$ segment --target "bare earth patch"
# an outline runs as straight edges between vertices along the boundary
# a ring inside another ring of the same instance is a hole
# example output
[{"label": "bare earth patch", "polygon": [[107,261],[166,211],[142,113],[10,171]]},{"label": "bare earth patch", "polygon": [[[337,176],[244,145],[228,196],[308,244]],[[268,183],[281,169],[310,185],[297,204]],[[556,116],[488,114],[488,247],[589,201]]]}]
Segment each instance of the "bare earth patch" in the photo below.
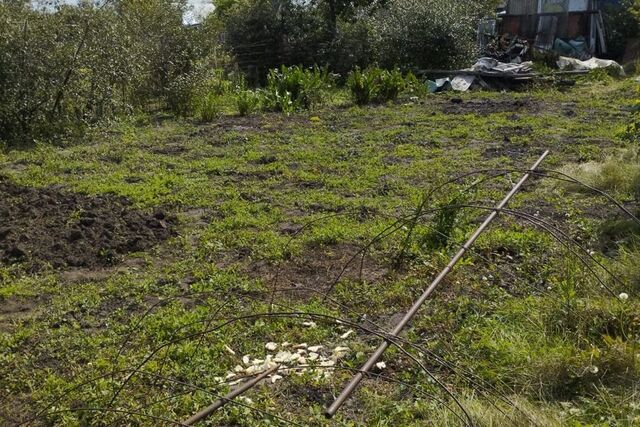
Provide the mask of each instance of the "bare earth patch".
[{"label": "bare earth patch", "polygon": [[366,253],[363,259],[359,246],[351,244],[337,244],[337,245],[309,248],[300,256],[279,264],[266,261],[258,261],[247,266],[247,273],[250,277],[262,279],[266,285],[275,289],[292,289],[294,294],[301,297],[306,295],[313,296],[320,292],[325,291],[338,281],[349,280],[376,283],[386,279],[390,270],[370,255]]},{"label": "bare earth patch", "polygon": [[440,106],[445,114],[469,114],[486,115],[499,113],[525,111],[529,114],[537,112],[543,107],[540,102],[528,99],[504,100],[493,100],[489,99],[471,100],[465,100],[458,98],[450,98],[447,102],[443,102]]},{"label": "bare earth patch", "polygon": [[54,268],[81,267],[97,267],[116,264],[124,254],[146,250],[172,236],[176,219],[159,210],[153,214],[133,209],[125,198],[108,195],[93,197],[67,192],[57,188],[38,189],[18,186],[0,177],[0,216],[3,220],[0,226],[0,264],[23,263],[36,272],[48,264]]}]

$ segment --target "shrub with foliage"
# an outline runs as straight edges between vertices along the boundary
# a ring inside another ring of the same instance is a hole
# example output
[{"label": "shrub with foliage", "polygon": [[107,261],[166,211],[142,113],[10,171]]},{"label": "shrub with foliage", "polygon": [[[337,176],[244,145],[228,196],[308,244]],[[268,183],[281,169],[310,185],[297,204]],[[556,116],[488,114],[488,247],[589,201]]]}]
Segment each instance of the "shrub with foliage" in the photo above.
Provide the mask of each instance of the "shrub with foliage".
[{"label": "shrub with foliage", "polygon": [[202,35],[204,31],[212,31],[209,27],[190,29],[183,25],[182,18],[186,5],[184,0],[114,0],[101,7],[96,7],[89,2],[80,2],[79,6],[59,5],[53,10],[43,11],[34,9],[25,1],[0,1],[0,137],[6,145],[13,146],[39,139],[52,139],[73,135],[80,135],[85,128],[99,121],[153,106],[164,100],[177,110],[184,110],[189,92],[186,88],[193,86],[194,76],[190,76],[198,60],[208,56],[215,47],[215,37]]},{"label": "shrub with foliage", "polygon": [[370,103],[378,97],[379,85],[379,78],[382,70],[376,68],[368,69],[363,71],[358,68],[351,72],[347,81],[347,85],[349,88],[356,104],[363,105]]},{"label": "shrub with foliage", "polygon": [[293,65],[312,66],[317,63],[324,63],[321,53],[330,41],[330,35],[320,5],[314,2],[298,2],[290,0],[267,1],[263,0],[250,0],[242,2],[226,1],[216,2],[216,13],[208,19],[222,21],[225,35],[225,42],[237,58],[239,65],[252,83],[264,83],[264,79],[269,71],[282,65]]},{"label": "shrub with foliage", "polygon": [[235,99],[238,112],[241,116],[245,116],[249,115],[258,110],[259,110],[261,102],[261,96],[260,92],[251,90],[240,90],[235,94]]},{"label": "shrub with foliage", "polygon": [[[594,161],[585,163],[566,166],[564,170],[566,173],[589,185],[608,192],[619,197],[634,197],[640,200],[640,153],[637,148],[629,148],[631,149],[621,150],[611,155],[599,162]],[[574,189],[580,189],[580,186]]]},{"label": "shrub with foliage", "polygon": [[388,68],[400,66],[411,68],[450,68],[468,64],[474,61],[476,54],[476,46],[475,37],[478,14],[484,9],[477,1],[437,0],[390,0],[385,7],[378,10],[373,16],[372,25],[378,53],[378,60],[381,65]]},{"label": "shrub with foliage", "polygon": [[371,23],[367,16],[363,14],[353,21],[339,21],[336,34],[329,48],[325,52],[326,62],[330,65],[331,70],[345,77],[353,70],[357,68],[365,69],[374,61],[376,48],[373,37]]},{"label": "shrub with foliage", "polygon": [[312,2],[249,0],[241,2],[222,0],[216,3],[217,9],[211,20],[219,20],[224,28],[226,42],[238,59],[240,65],[252,81],[263,83],[267,71],[283,64],[309,66],[320,63],[328,65],[332,71],[345,75],[356,67],[365,68],[378,63],[389,69],[398,66],[403,68],[418,67],[440,68],[465,64],[473,60],[475,55],[477,19],[491,11],[498,1],[492,0],[392,0],[380,2],[369,0],[358,0],[351,2],[332,0]]},{"label": "shrub with foliage", "polygon": [[363,71],[357,68],[349,76],[347,83],[356,104],[361,105],[365,105],[372,102],[384,102],[394,100],[404,91],[409,88],[409,83],[415,84],[417,80],[413,74],[409,74],[406,79],[399,70],[385,70],[378,68],[368,68]]},{"label": "shrub with foliage", "polygon": [[169,108],[178,115],[187,116],[192,114],[203,93],[212,93],[218,96],[231,93],[236,80],[242,77],[234,70],[232,58],[222,51],[217,51],[203,59],[196,62],[192,70],[177,77],[168,86],[165,97]]},{"label": "shrub with foliage", "polygon": [[609,4],[605,5],[603,15],[606,28],[607,46],[610,56],[614,58],[619,58],[624,54],[627,39],[637,37],[640,33],[640,0],[621,0],[619,4]]},{"label": "shrub with foliage", "polygon": [[298,109],[310,109],[322,102],[327,90],[331,87],[330,78],[327,70],[316,67],[309,69],[304,69],[299,66],[295,66],[291,67],[281,66],[281,68],[271,70],[268,76],[267,89],[266,87],[268,106],[274,110],[288,112]]}]

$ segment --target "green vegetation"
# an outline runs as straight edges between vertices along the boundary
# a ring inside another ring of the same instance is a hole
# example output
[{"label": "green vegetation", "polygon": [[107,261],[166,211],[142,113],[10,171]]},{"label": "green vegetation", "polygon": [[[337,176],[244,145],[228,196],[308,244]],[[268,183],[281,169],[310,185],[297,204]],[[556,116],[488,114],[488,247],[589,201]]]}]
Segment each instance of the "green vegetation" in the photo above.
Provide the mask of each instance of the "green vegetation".
[{"label": "green vegetation", "polygon": [[[481,92],[431,95],[410,69],[454,67],[474,57],[476,20],[496,1],[410,0],[368,1],[218,1],[215,12],[198,27],[183,26],[186,1],[114,0],[98,8],[87,2],[44,13],[19,0],[0,2],[0,404],[0,425],[154,425],[181,422],[233,388],[242,378],[277,362],[287,365],[279,373],[213,415],[207,425],[271,426],[292,424],[318,426],[458,426],[468,420],[479,426],[631,426],[640,424],[640,167],[638,133],[637,81],[597,71],[560,90],[545,83],[509,93]],[[545,149],[552,149],[544,169],[565,172],[535,175],[467,254],[334,420],[327,420],[321,412],[381,340],[514,182]],[[629,13],[619,31],[638,27]],[[619,207],[591,187],[602,189],[621,202]],[[77,251],[94,258],[74,259]]]},{"label": "green vegetation", "polygon": [[[263,110],[264,92],[248,91],[230,72],[188,102],[196,108],[200,99],[222,97],[222,108],[210,110],[211,124],[156,113],[91,128],[83,140],[69,139],[61,148],[46,144],[0,153],[0,173],[17,184],[38,188],[55,186],[90,195],[127,196],[132,207],[151,212],[161,208],[180,218],[176,236],[148,251],[120,256],[112,267],[29,270],[29,264],[2,264],[0,271],[0,424],[11,425],[38,414],[42,425],[156,425],[164,420],[184,420],[232,388],[224,378],[243,362],[243,355],[264,360],[267,342],[326,346],[322,353],[343,345],[349,349],[330,376],[284,374],[282,380],[266,383],[212,416],[209,425],[285,425],[277,416],[305,425],[461,425],[459,417],[438,401],[457,406],[415,362],[393,347],[384,358],[383,378],[369,378],[333,421],[326,420],[321,411],[380,340],[356,326],[371,321],[389,329],[488,212],[460,205],[493,205],[522,173],[515,172],[483,182],[491,173],[475,175],[433,191],[450,178],[479,169],[526,169],[545,147],[553,150],[545,168],[565,170],[610,191],[635,213],[633,178],[636,146],[623,136],[632,117],[627,104],[637,88],[631,79],[603,83],[582,81],[562,93],[548,88],[519,93],[474,93],[413,97],[409,86],[394,103],[354,107],[345,91],[336,91],[326,103],[299,104],[287,115]],[[405,348],[451,391],[478,425],[634,425],[640,422],[640,316],[637,229],[606,200],[573,184],[548,178],[532,181],[514,200],[510,208],[557,224],[619,278],[621,283],[597,269],[610,294],[571,252],[544,230],[506,212],[477,243],[407,330]],[[86,217],[78,208],[68,216],[69,228]],[[290,100],[299,99],[302,85],[286,87]],[[398,230],[379,240],[373,240],[392,226]],[[363,260],[356,252],[373,241]],[[355,263],[337,277],[352,256]],[[315,72],[299,68],[295,75]],[[331,287],[330,300],[321,298]]]},{"label": "green vegetation", "polygon": [[[356,66],[369,67],[380,64],[390,70],[400,65],[403,70],[466,63],[474,55],[475,19],[491,8],[492,1],[457,2],[450,0],[430,0],[426,3],[400,0],[383,5],[367,0],[355,3],[330,0],[304,4],[290,0],[267,2],[261,0],[216,2],[216,12],[196,27],[182,25],[187,7],[187,0],[111,0],[100,6],[88,1],[76,6],[55,3],[46,11],[34,9],[29,1],[13,0],[0,3],[0,144],[10,147],[29,146],[37,142],[59,142],[81,137],[91,128],[110,121],[169,109],[176,114],[208,121],[240,102],[242,115],[255,108],[252,95],[233,100],[234,87],[246,80],[252,89],[265,87],[262,107],[287,112],[299,109],[309,109],[320,104],[337,76],[344,79]],[[390,78],[379,94],[386,99],[395,99],[400,75],[392,71],[382,76]]]},{"label": "green vegetation", "polygon": [[363,71],[357,69],[350,73],[347,81],[347,85],[350,90],[354,100],[357,105],[365,105],[372,102],[383,102],[396,100],[401,93],[417,80],[410,72],[406,79],[398,69],[389,71],[378,68],[368,68]]},{"label": "green vegetation", "polygon": [[[57,5],[55,14],[33,10],[28,1],[3,1],[0,6],[0,139],[10,146],[29,144],[38,141],[80,136],[90,127],[101,121],[124,116],[140,110],[148,110],[163,104],[179,103],[171,89],[203,59],[219,56],[211,29],[208,25],[193,31],[182,24],[182,17],[186,3],[166,0],[124,0],[108,2],[104,7],[97,8],[83,1],[80,7]],[[184,98],[189,93],[180,87],[180,96]]]},{"label": "green vegetation", "polygon": [[330,81],[327,69],[322,70],[316,67],[312,69],[303,69],[298,66],[291,67],[281,66],[280,69],[271,70],[268,75],[266,91],[266,102],[269,107],[275,111],[290,112],[300,109],[309,109],[320,104],[323,100],[330,86]]},{"label": "green vegetation", "polygon": [[260,93],[252,90],[248,90],[239,90],[236,95],[236,104],[238,112],[241,116],[246,116],[260,109],[261,99]]}]

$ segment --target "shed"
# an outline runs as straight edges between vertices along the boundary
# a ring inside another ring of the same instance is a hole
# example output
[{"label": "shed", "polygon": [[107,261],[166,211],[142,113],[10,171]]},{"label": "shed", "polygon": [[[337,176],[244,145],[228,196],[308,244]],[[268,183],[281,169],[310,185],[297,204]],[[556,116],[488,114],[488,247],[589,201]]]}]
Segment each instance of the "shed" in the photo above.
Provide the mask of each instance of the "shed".
[{"label": "shed", "polygon": [[588,57],[598,54],[605,54],[607,50],[600,2],[596,0],[509,0],[504,11],[500,16],[499,33],[519,37],[525,39],[538,50],[556,50],[566,55],[580,57]]}]

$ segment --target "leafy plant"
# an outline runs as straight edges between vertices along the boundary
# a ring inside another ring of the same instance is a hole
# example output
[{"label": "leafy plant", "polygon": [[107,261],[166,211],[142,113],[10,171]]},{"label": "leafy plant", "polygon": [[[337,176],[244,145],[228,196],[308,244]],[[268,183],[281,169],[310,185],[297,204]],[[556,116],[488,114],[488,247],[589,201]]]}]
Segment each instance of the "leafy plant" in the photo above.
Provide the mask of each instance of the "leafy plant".
[{"label": "leafy plant", "polygon": [[258,91],[248,90],[240,90],[236,93],[235,98],[236,104],[238,111],[241,116],[245,116],[250,114],[254,112],[260,108],[261,99],[261,95]]},{"label": "leafy plant", "polygon": [[413,73],[409,72],[405,77],[405,90],[413,95],[418,96],[423,96],[428,93],[428,89],[424,82],[420,81]]},{"label": "leafy plant", "polygon": [[379,85],[379,81],[381,70],[376,68],[367,69],[363,71],[357,68],[348,76],[347,85],[350,90],[356,104],[359,105],[365,105],[370,103],[378,97],[380,87]]},{"label": "leafy plant", "polygon": [[418,81],[412,74],[406,79],[398,69],[390,70],[383,70],[379,68],[369,68],[362,71],[357,68],[348,76],[347,84],[357,105],[365,105],[372,102],[384,102],[394,100],[404,91],[409,88],[409,81],[413,86]]},{"label": "leafy plant", "polygon": [[196,116],[200,121],[205,122],[211,122],[220,116],[221,112],[221,107],[220,96],[213,92],[209,92],[203,97],[198,100],[196,110]]},{"label": "leafy plant", "polygon": [[378,100],[383,102],[397,99],[400,93],[406,89],[407,84],[402,74],[398,69],[395,69],[390,71],[386,70],[382,71],[379,78],[379,83]]},{"label": "leafy plant", "polygon": [[283,112],[289,114],[295,111],[296,107],[294,103],[290,92],[284,90],[284,92],[274,88],[270,88],[272,89],[265,91],[265,105],[271,110]]},{"label": "leafy plant", "polygon": [[298,66],[289,67],[281,66],[281,68],[271,70],[268,76],[267,85],[267,91],[270,95],[270,99],[273,101],[272,106],[274,109],[287,112],[289,105],[284,103],[290,101],[293,109],[310,109],[322,102],[325,94],[330,86],[330,79],[327,69],[321,69],[317,67],[310,69],[304,69]]}]

